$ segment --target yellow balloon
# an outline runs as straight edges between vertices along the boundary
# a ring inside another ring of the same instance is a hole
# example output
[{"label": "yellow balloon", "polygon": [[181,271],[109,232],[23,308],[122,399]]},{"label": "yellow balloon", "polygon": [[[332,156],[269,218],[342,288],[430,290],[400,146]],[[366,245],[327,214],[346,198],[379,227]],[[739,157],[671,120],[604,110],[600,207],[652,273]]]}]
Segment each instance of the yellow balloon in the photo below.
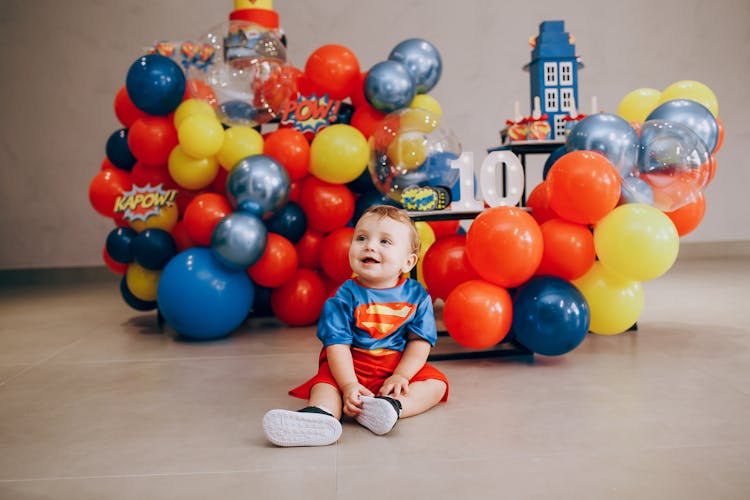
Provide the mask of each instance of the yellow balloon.
[{"label": "yellow balloon", "polygon": [[219,165],[214,157],[196,158],[186,153],[181,145],[177,145],[170,154],[168,161],[168,169],[171,176],[178,185],[189,190],[196,190],[201,189],[211,184],[218,173]]},{"label": "yellow balloon", "polygon": [[195,158],[203,158],[213,156],[217,154],[221,148],[224,140],[224,130],[219,120],[214,116],[210,116],[203,114],[195,114],[185,118],[177,129],[179,142],[185,153]]},{"label": "yellow balloon", "polygon": [[345,184],[358,178],[368,165],[370,153],[367,140],[361,132],[352,126],[343,124],[335,124],[324,129],[316,135],[311,144],[310,153],[310,173],[324,181],[336,184]]},{"label": "yellow balloon", "polygon": [[434,114],[439,118],[443,116],[442,108],[438,101],[434,98],[426,94],[417,94],[408,107],[411,108],[417,108],[426,110]]},{"label": "yellow balloon", "polygon": [[126,272],[126,283],[128,288],[133,295],[138,298],[145,301],[154,301],[157,297],[157,293],[158,283],[161,271],[155,271],[146,269],[136,263],[131,263]]},{"label": "yellow balloon", "polygon": [[425,136],[419,132],[409,132],[398,135],[388,146],[387,151],[388,158],[398,167],[408,170],[412,170],[417,168],[423,164],[427,157],[428,149],[428,142]]},{"label": "yellow balloon", "polygon": [[639,88],[628,93],[620,102],[617,111],[617,115],[629,122],[643,123],[648,115],[657,107],[662,94],[659,90],[651,88]]},{"label": "yellow balloon", "polygon": [[589,330],[594,333],[605,335],[610,335],[624,332],[637,322],[644,305],[644,293],[641,283],[627,279],[603,266],[601,262],[596,261],[585,275],[572,282],[584,296],[589,307],[590,319]]},{"label": "yellow balloon", "polygon": [[417,280],[425,287],[427,286],[424,280],[423,267],[423,259],[427,251],[436,240],[435,232],[427,222],[419,221],[415,223],[419,235],[420,243],[419,258],[417,264]]},{"label": "yellow balloon", "polygon": [[679,249],[679,237],[676,229],[670,218],[657,208],[642,204],[626,204],[615,208],[594,226],[594,240],[597,256],[603,265],[629,279],[637,281],[644,281],[656,278],[669,270],[676,260]]},{"label": "yellow balloon", "polygon": [[212,106],[205,101],[198,99],[187,99],[179,105],[175,111],[173,122],[177,129],[187,117],[197,114],[205,115],[215,117],[215,112]]},{"label": "yellow balloon", "polygon": [[429,110],[419,108],[406,108],[400,112],[399,132],[419,132],[428,134],[437,128],[440,123],[441,116]]},{"label": "yellow balloon", "polygon": [[225,130],[223,144],[217,155],[217,160],[224,169],[229,170],[240,160],[248,156],[259,154],[263,153],[264,140],[260,133],[256,130],[252,128],[243,126],[236,126]]},{"label": "yellow balloon", "polygon": [[686,99],[695,101],[703,105],[710,110],[714,117],[718,117],[719,110],[717,97],[713,91],[707,86],[701,82],[690,80],[684,80],[673,83],[662,91],[659,104],[672,100],[679,99]]},{"label": "yellow balloon", "polygon": [[150,216],[145,220],[135,220],[130,222],[130,226],[137,232],[141,232],[146,229],[161,229],[170,232],[176,226],[179,216],[179,207],[174,203],[163,206],[159,208],[159,213]]}]

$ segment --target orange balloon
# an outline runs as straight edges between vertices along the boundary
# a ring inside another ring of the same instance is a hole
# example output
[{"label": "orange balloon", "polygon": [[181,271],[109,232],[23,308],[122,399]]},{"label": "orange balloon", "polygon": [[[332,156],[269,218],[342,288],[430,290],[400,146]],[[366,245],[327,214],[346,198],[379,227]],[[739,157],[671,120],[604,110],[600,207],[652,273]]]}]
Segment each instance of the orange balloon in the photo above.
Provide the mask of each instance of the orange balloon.
[{"label": "orange balloon", "polygon": [[215,193],[204,193],[195,197],[187,206],[184,212],[183,221],[189,237],[195,244],[205,246],[210,246],[212,233],[215,227],[221,220],[232,212],[231,207],[225,197]]},{"label": "orange balloon", "polygon": [[186,83],[185,99],[193,98],[201,100],[206,102],[214,108],[218,106],[218,100],[216,95],[211,86],[197,79],[189,79]]},{"label": "orange balloon", "polygon": [[541,262],[535,274],[556,276],[568,280],[576,279],[584,275],[594,263],[596,256],[593,234],[587,226],[571,222],[558,218],[547,220],[540,228],[542,232],[544,249]]},{"label": "orange balloon", "polygon": [[299,180],[305,177],[309,173],[310,150],[310,144],[302,133],[293,128],[280,128],[266,136],[264,140],[263,153],[277,160],[284,167],[292,181]]},{"label": "orange balloon", "polygon": [[549,196],[550,206],[561,218],[582,224],[593,224],[605,216],[617,205],[620,195],[620,185],[619,176],[615,168],[607,158],[598,153],[580,150],[567,153],[558,159],[550,170],[546,181],[549,187]]},{"label": "orange balloon", "polygon": [[354,53],[346,47],[334,44],[330,44],[319,47],[311,54],[306,62],[304,74],[313,86],[328,94],[333,99],[341,100],[353,93],[356,85],[360,78],[360,69],[358,60]]},{"label": "orange balloon", "polygon": [[518,207],[497,206],[489,209],[480,214],[471,225],[467,234],[466,247],[467,256],[471,265],[483,279],[503,287],[515,287],[527,281],[534,273],[538,267],[542,257],[543,249],[542,232],[533,217]]},{"label": "orange balloon", "polygon": [[386,114],[379,111],[374,108],[367,103],[364,103],[355,109],[351,119],[351,125],[360,131],[368,139],[375,131],[379,123],[385,118]]},{"label": "orange balloon", "polygon": [[547,181],[544,181],[535,187],[527,199],[526,202],[527,207],[531,208],[531,214],[538,224],[542,224],[548,220],[558,217],[549,205],[549,191]]},{"label": "orange balloon", "polygon": [[716,120],[718,128],[718,136],[717,143],[714,149],[713,154],[718,152],[723,143],[725,130],[724,128],[723,121],[718,117],[716,117]]},{"label": "orange balloon", "polygon": [[458,285],[447,297],[443,312],[443,320],[450,335],[455,341],[464,346],[475,349],[488,348],[501,342],[505,337],[510,329],[512,322],[512,303],[510,295],[506,289],[481,280],[471,280]]},{"label": "orange balloon", "polygon": [[266,247],[263,253],[257,262],[248,268],[248,273],[251,279],[259,285],[269,288],[274,288],[282,285],[291,279],[298,267],[298,259],[297,252],[293,244],[286,238],[278,234],[269,232]]},{"label": "orange balloon", "polygon": [[459,229],[460,224],[460,220],[442,220],[440,221],[429,221],[427,222],[433,231],[436,239],[439,239],[446,236],[455,235]]},{"label": "orange balloon", "polygon": [[673,222],[680,237],[684,236],[688,234],[698,227],[704,216],[706,208],[705,198],[703,193],[699,193],[694,201],[674,211],[665,213]]}]

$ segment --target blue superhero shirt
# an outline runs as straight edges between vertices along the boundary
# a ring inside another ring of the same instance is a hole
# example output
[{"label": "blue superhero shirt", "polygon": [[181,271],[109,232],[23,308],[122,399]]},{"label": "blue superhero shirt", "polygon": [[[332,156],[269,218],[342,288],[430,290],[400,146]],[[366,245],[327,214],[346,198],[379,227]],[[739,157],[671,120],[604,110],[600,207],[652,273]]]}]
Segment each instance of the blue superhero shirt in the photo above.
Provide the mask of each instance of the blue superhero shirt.
[{"label": "blue superhero shirt", "polygon": [[341,285],[335,295],[326,301],[318,324],[317,335],[325,347],[335,344],[347,344],[359,349],[370,351],[383,349],[402,352],[405,348],[410,334],[414,334],[434,346],[437,339],[437,334],[431,298],[418,281],[411,279],[403,279],[394,288],[382,289],[367,288],[354,279],[350,279]]}]

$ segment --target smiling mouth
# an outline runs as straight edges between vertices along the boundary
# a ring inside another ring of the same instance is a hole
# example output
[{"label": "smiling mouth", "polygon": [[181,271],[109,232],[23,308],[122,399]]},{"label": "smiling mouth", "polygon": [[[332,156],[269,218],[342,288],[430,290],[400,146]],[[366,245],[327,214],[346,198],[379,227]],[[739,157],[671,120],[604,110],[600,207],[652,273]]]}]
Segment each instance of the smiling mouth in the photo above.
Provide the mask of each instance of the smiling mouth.
[{"label": "smiling mouth", "polygon": [[371,257],[366,257],[360,260],[364,264],[376,264],[380,262]]}]

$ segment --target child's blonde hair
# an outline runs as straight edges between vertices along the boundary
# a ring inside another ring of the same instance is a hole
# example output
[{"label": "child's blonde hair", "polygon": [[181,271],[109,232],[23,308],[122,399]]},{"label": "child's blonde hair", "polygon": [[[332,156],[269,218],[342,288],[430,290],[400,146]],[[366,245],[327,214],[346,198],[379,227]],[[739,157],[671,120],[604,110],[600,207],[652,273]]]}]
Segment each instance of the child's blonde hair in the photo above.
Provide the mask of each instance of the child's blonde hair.
[{"label": "child's blonde hair", "polygon": [[389,205],[374,205],[365,210],[362,215],[373,214],[381,218],[389,218],[405,224],[409,229],[410,236],[411,252],[419,256],[420,244],[420,240],[419,233],[413,221],[405,210]]}]

